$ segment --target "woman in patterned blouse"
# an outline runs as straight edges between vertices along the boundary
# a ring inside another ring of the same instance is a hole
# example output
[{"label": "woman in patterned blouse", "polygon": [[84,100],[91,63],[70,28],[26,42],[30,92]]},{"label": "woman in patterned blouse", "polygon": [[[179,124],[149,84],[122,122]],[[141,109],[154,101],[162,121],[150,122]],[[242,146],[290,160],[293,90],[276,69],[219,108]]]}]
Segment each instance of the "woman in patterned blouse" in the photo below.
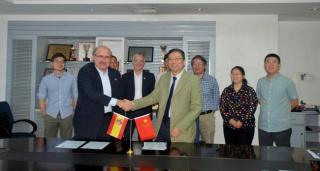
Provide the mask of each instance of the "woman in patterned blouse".
[{"label": "woman in patterned blouse", "polygon": [[239,66],[234,66],[231,71],[231,76],[232,84],[224,89],[221,96],[220,107],[220,112],[223,118],[224,122],[223,126],[224,130],[224,135],[226,144],[245,145],[251,145],[253,139],[255,126],[255,119],[254,115],[258,102],[256,94],[253,88],[247,85],[247,81],[245,78],[245,72],[243,68]]}]

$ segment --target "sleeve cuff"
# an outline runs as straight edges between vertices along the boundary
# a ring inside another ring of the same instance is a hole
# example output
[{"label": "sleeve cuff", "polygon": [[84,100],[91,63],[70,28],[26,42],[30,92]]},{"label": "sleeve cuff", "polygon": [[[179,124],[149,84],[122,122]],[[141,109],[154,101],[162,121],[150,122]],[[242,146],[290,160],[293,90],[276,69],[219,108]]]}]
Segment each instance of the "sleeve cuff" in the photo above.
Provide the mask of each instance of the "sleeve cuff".
[{"label": "sleeve cuff", "polygon": [[112,97],[109,103],[109,107],[111,105],[112,106],[116,106],[117,102],[117,99],[113,98]]}]

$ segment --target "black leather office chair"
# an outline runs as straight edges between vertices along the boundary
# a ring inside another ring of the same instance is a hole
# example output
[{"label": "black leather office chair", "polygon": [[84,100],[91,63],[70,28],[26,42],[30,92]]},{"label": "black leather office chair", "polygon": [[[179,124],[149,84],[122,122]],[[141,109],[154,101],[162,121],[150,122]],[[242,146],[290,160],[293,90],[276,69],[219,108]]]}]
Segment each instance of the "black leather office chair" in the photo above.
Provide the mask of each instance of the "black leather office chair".
[{"label": "black leather office chair", "polygon": [[[9,102],[3,101],[1,102],[0,103],[0,138],[22,137],[33,137],[37,136],[33,133],[35,133],[37,129],[37,127],[36,123],[28,119],[22,119],[14,121],[13,114],[12,115],[11,109],[8,103]],[[31,132],[12,132],[13,127],[15,123],[21,123],[19,122],[24,122],[30,124],[32,127],[33,128]]]}]

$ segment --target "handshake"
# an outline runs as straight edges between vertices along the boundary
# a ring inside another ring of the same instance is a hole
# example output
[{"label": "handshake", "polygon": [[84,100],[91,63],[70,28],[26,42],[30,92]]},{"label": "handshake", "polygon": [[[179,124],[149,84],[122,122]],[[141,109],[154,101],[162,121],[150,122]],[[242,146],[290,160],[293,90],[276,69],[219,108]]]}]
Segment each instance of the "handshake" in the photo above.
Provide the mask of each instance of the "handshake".
[{"label": "handshake", "polygon": [[132,110],[133,106],[134,108],[134,103],[133,102],[126,99],[122,100],[118,100],[117,102],[117,106],[118,106],[123,110],[127,112],[128,111]]}]

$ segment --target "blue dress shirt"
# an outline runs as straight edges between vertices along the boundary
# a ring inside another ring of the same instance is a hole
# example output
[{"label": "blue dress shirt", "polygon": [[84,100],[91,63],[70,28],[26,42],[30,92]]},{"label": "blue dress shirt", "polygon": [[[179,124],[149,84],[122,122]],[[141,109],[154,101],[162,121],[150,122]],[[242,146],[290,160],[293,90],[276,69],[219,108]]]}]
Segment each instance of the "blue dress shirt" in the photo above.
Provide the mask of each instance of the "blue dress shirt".
[{"label": "blue dress shirt", "polygon": [[259,128],[267,132],[278,132],[286,130],[291,128],[291,119],[290,115],[291,109],[291,100],[298,99],[296,88],[294,82],[290,79],[280,74],[277,74],[270,80],[266,77],[259,79],[257,85],[257,96],[259,100],[260,105]]},{"label": "blue dress shirt", "polygon": [[53,73],[51,73],[43,78],[40,83],[38,95],[38,98],[43,100],[47,100],[46,111],[46,113],[54,118],[56,118],[59,112],[60,112],[61,118],[63,119],[69,116],[74,112],[73,110],[72,101],[78,97],[77,83],[75,77],[72,75],[68,73],[64,73],[59,77],[58,77]]}]

